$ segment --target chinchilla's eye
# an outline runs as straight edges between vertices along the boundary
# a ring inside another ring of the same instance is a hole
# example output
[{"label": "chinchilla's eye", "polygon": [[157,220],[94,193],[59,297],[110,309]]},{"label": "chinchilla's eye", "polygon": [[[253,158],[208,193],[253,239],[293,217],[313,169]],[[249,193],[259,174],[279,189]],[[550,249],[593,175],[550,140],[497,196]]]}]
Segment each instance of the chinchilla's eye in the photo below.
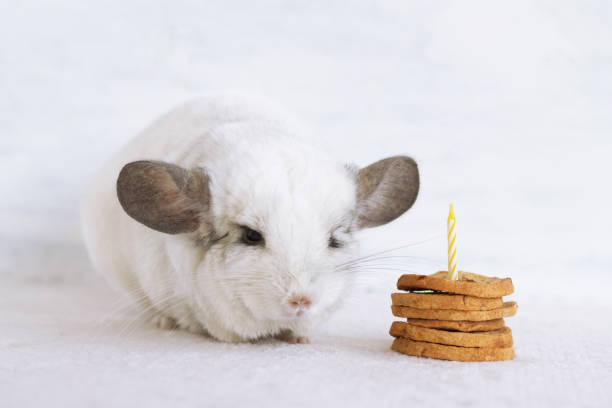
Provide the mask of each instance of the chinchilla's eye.
[{"label": "chinchilla's eye", "polygon": [[250,245],[258,245],[262,244],[264,240],[262,234],[250,228],[246,227],[242,227],[243,229],[243,233],[242,240],[245,244]]},{"label": "chinchilla's eye", "polygon": [[328,246],[331,248],[342,248],[343,246],[342,242],[341,242],[336,238],[333,235],[329,237],[329,241]]}]

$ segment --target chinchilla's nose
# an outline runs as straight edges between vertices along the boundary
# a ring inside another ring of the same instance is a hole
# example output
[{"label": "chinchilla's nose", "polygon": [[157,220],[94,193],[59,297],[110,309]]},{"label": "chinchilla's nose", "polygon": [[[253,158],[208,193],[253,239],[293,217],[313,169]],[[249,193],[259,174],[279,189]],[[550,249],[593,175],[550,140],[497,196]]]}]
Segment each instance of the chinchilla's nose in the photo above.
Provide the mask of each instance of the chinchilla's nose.
[{"label": "chinchilla's nose", "polygon": [[305,310],[309,308],[312,302],[311,301],[309,297],[304,295],[294,295],[289,298],[287,302],[290,307],[296,309],[296,310],[299,316]]}]

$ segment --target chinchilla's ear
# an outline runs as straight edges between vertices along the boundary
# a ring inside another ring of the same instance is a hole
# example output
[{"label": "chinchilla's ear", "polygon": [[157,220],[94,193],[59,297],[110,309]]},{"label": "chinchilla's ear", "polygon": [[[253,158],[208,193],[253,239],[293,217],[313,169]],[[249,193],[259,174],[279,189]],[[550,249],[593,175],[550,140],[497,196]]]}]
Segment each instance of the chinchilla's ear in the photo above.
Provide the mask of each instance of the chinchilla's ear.
[{"label": "chinchilla's ear", "polygon": [[412,206],[416,199],[419,189],[419,174],[416,162],[412,158],[404,156],[396,156],[383,159],[359,170],[357,176],[357,228],[368,228],[378,226],[389,222],[397,218]]},{"label": "chinchilla's ear", "polygon": [[210,206],[209,178],[202,167],[195,167],[188,170],[176,165],[160,161],[137,161],[126,164],[122,169],[117,180],[117,197],[125,212],[134,219],[152,229],[169,234],[176,234],[196,231],[202,222]]}]

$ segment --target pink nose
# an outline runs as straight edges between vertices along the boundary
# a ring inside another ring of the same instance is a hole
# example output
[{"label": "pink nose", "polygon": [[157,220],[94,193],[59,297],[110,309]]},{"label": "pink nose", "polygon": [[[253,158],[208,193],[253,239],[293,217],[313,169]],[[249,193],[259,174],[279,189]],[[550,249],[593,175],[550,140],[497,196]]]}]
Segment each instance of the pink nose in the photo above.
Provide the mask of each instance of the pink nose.
[{"label": "pink nose", "polygon": [[311,300],[306,296],[302,295],[296,295],[291,297],[288,301],[289,306],[293,308],[300,309],[304,309],[308,308],[311,304]]}]

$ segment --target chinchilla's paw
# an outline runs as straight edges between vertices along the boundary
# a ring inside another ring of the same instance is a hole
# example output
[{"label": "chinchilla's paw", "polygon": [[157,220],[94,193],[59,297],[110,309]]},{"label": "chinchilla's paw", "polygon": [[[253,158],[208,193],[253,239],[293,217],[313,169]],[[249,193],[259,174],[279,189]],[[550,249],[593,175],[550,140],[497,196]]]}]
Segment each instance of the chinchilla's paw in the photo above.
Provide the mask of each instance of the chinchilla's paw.
[{"label": "chinchilla's paw", "polygon": [[167,330],[172,330],[178,328],[177,323],[175,319],[161,314],[157,314],[150,319],[151,323],[156,327],[160,329]]},{"label": "chinchilla's paw", "polygon": [[183,329],[193,334],[200,335],[209,335],[200,322],[192,318],[188,318],[186,319],[182,319],[178,322],[178,326]]},{"label": "chinchilla's paw", "polygon": [[276,336],[277,339],[286,342],[290,344],[310,344],[310,339],[306,336],[302,336],[294,334],[293,332],[289,330],[285,330]]},{"label": "chinchilla's paw", "polygon": [[288,343],[293,344],[310,344],[310,341],[309,337],[303,336],[292,336],[287,340],[286,340]]}]

